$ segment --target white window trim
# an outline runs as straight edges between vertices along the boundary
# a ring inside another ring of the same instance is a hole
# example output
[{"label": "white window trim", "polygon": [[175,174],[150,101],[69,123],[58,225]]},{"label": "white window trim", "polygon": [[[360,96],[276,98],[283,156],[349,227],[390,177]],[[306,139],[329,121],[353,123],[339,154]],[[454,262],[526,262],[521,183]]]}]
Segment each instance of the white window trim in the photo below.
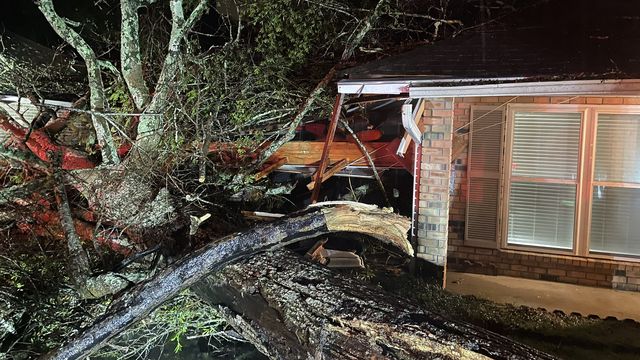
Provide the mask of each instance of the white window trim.
[{"label": "white window trim", "polygon": [[[505,113],[506,118],[503,141],[503,155],[500,193],[498,207],[499,211],[498,222],[498,234],[497,245],[500,249],[539,253],[624,261],[640,262],[640,257],[595,253],[589,253],[589,233],[591,218],[592,175],[595,159],[595,141],[596,121],[598,113],[622,114],[640,114],[640,106],[634,105],[549,104],[508,104]],[[566,250],[533,246],[508,244],[508,203],[511,181],[513,137],[514,114],[518,111],[547,112],[581,112],[581,132],[576,195],[576,206],[574,224],[573,250]]]}]

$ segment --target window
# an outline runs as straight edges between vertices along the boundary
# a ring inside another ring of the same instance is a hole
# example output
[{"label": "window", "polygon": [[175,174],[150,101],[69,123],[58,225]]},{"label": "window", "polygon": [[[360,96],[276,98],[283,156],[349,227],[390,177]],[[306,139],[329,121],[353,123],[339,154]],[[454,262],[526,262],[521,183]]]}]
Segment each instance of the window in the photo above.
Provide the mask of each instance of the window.
[{"label": "window", "polygon": [[578,181],[581,123],[582,113],[533,112],[518,111],[514,112],[511,154],[511,164],[510,191],[508,201],[508,244],[529,245],[565,249],[571,249],[573,245],[575,212]]},{"label": "window", "polygon": [[591,200],[592,204],[589,251],[594,252],[599,252],[629,255],[640,255],[640,114],[611,114],[603,112],[597,114],[597,126],[595,145],[595,161]]},{"label": "window", "polygon": [[620,107],[533,106],[514,105],[507,112],[507,127],[502,204],[503,228],[503,245],[510,247],[531,247],[568,252],[578,255],[607,255],[640,256],[640,109]]}]

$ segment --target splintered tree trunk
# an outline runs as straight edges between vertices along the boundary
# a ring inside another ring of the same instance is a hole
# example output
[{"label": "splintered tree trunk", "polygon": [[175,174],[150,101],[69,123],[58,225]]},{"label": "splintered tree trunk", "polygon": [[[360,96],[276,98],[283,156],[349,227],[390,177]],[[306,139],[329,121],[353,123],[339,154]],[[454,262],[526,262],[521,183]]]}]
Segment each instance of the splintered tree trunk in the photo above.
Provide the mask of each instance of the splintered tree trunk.
[{"label": "splintered tree trunk", "polygon": [[112,307],[105,316],[61,348],[49,354],[46,358],[65,360],[84,358],[103,345],[110,339],[143,318],[160,305],[203,278],[230,263],[253,255],[261,251],[274,250],[295,242],[334,232],[355,232],[366,234],[396,246],[408,254],[412,254],[412,250],[406,238],[410,223],[408,219],[370,205],[344,202],[340,204],[323,204],[331,207],[314,207],[302,212],[275,222],[261,225],[241,233],[234,234],[205,246],[167,268],[149,281],[138,285],[122,296]]},{"label": "splintered tree trunk", "polygon": [[194,287],[209,302],[222,305],[222,312],[231,325],[262,352],[272,359],[435,359],[549,359],[553,357],[522,344],[517,343],[502,336],[463,322],[450,320],[438,314],[421,309],[406,300],[333,272],[326,268],[310,263],[290,252],[280,251],[259,255],[243,262],[230,265],[220,272],[208,277]]}]

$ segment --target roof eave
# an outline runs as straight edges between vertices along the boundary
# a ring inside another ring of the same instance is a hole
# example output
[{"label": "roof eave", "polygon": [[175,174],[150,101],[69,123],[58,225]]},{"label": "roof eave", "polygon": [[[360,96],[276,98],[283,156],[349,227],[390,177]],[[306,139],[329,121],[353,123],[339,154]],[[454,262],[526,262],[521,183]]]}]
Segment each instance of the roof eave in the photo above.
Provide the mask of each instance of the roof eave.
[{"label": "roof eave", "polygon": [[640,79],[575,80],[555,81],[521,81],[525,78],[494,78],[481,80],[485,82],[489,81],[497,83],[487,84],[478,84],[468,85],[473,82],[477,83],[480,79],[460,79],[456,80],[448,79],[426,80],[422,79],[408,80],[343,80],[338,83],[338,92],[345,94],[386,94],[390,95],[407,94],[412,98],[463,97],[496,96],[554,96],[571,95],[576,96],[585,95],[620,95],[635,96],[640,95]]}]

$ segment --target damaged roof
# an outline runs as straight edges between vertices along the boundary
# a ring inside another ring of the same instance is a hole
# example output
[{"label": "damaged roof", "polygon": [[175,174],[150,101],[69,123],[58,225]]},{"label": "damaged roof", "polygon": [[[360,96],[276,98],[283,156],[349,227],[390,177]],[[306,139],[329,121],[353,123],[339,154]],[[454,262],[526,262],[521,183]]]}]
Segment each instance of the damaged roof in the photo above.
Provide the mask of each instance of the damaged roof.
[{"label": "damaged roof", "polygon": [[457,37],[422,46],[406,53],[371,62],[346,70],[346,74],[350,80],[388,79],[459,80],[473,79],[479,83],[487,81],[513,81],[530,80],[541,81],[564,80],[621,79],[640,78],[640,2],[619,0],[600,1],[594,0],[553,0],[520,11],[499,24],[495,22],[472,30],[467,30]]}]

